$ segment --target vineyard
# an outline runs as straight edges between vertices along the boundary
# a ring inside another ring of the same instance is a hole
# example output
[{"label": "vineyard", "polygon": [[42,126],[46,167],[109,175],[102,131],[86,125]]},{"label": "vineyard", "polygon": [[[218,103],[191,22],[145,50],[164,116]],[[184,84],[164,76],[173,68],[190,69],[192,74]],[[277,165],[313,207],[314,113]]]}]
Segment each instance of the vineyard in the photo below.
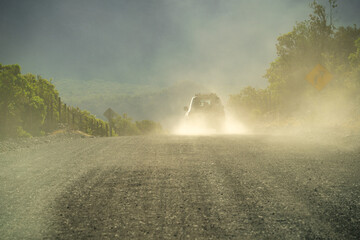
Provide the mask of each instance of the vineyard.
[{"label": "vineyard", "polygon": [[66,128],[72,130],[79,130],[85,133],[96,136],[136,135],[143,134],[160,133],[162,130],[160,124],[147,120],[133,122],[125,113],[123,116],[117,114],[112,122],[112,133],[110,134],[110,128],[109,123],[97,118],[89,112],[66,104],[61,99],[58,92],[50,81],[34,74],[21,74],[21,70],[19,65],[0,65],[0,139],[11,137],[25,137],[45,135],[46,134],[60,128]]}]

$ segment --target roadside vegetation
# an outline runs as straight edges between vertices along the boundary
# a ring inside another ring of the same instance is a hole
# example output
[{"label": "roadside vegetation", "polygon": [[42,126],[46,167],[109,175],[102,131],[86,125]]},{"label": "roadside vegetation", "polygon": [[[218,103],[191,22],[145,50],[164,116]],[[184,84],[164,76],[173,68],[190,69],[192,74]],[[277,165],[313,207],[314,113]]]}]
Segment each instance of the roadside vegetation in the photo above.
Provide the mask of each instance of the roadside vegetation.
[{"label": "roadside vegetation", "polygon": [[137,121],[133,121],[127,114],[120,115],[118,114],[111,120],[111,124],[116,135],[122,136],[123,135],[138,135],[159,134],[164,133],[164,132],[160,124],[156,122],[148,120]]},{"label": "roadside vegetation", "polygon": [[[11,137],[27,137],[44,135],[57,129],[64,128],[81,131],[88,134],[98,136],[108,136],[110,128],[106,122],[98,118],[87,111],[70,106],[62,102],[58,92],[52,82],[39,76],[32,74],[21,74],[21,69],[19,65],[0,65],[0,139]],[[134,135],[159,133],[163,131],[160,124],[147,120],[135,122],[125,114],[114,119],[113,135]]]},{"label": "roadside vegetation", "polygon": [[[249,125],[267,123],[281,125],[328,124],[333,126],[346,125],[354,126],[360,122],[360,30],[356,25],[335,27],[333,22],[335,9],[337,5],[337,0],[328,0],[328,5],[324,6],[319,4],[315,1],[310,5],[313,11],[307,20],[296,23],[292,31],[278,37],[276,46],[277,52],[277,58],[271,63],[264,76],[268,81],[268,86],[264,89],[257,89],[250,86],[243,89],[240,93],[230,96],[228,105],[232,112],[236,114],[239,119]],[[305,80],[306,75],[318,64],[324,66],[333,76],[332,80],[320,91]]]}]

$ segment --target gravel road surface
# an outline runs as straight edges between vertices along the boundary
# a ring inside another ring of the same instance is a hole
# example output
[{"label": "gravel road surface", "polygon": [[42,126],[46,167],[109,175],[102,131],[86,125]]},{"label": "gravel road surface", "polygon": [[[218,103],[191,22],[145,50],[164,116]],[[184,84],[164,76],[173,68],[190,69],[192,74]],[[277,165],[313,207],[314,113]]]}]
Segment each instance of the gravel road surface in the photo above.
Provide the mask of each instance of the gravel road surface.
[{"label": "gravel road surface", "polygon": [[158,136],[102,138],[80,138],[29,145],[0,153],[0,239],[360,239],[360,149],[357,138],[343,138],[325,142],[313,139],[278,136],[254,136]]}]

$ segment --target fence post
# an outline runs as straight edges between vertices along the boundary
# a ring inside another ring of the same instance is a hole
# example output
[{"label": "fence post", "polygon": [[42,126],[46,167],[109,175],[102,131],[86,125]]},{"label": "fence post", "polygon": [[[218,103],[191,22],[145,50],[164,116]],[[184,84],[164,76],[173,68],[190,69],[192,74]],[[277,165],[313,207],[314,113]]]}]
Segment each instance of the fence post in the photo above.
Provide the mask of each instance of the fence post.
[{"label": "fence post", "polygon": [[95,128],[96,124],[95,126],[95,121],[96,120],[92,119],[92,126],[91,127],[92,129],[92,133],[95,137],[96,133],[96,126]]},{"label": "fence post", "polygon": [[58,105],[59,119],[59,124],[61,121],[61,99],[59,96],[58,101]]},{"label": "fence post", "polygon": [[75,113],[74,108],[72,108],[72,128],[75,129],[75,115],[76,111]]},{"label": "fence post", "polygon": [[81,124],[82,126],[82,116],[80,112],[79,115],[79,130],[82,131]]},{"label": "fence post", "polygon": [[70,121],[70,116],[71,112],[70,109],[71,111],[70,106],[68,106],[67,109],[68,114],[67,117],[67,121],[66,121],[70,129],[71,124]]},{"label": "fence post", "polygon": [[63,121],[65,125],[67,121],[66,122],[67,118],[67,106],[68,105],[64,104],[64,121]]},{"label": "fence post", "polygon": [[50,116],[50,126],[52,126],[53,122],[53,99],[51,99],[50,104],[50,112],[49,110]]},{"label": "fence post", "polygon": [[88,120],[87,116],[84,116],[84,123],[83,130],[85,133],[89,133],[87,132],[88,126]]}]

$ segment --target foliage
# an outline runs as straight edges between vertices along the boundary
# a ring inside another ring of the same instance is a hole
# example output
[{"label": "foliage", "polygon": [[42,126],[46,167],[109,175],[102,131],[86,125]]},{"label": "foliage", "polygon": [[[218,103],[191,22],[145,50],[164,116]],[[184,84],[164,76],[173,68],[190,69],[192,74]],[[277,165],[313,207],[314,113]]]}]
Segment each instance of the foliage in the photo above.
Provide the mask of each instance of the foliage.
[{"label": "foliage", "polygon": [[131,118],[126,115],[128,114],[124,114],[121,116],[122,115],[118,115],[113,119],[112,120],[112,125],[116,134],[120,136],[126,135],[130,135],[159,134],[163,133],[162,128],[160,124],[149,120],[145,120],[139,121],[134,122]]},{"label": "foliage", "polygon": [[[20,69],[20,65],[0,65],[0,138],[9,137],[28,137],[32,135],[42,135],[59,127],[66,127],[82,131],[89,134],[99,136],[105,136],[109,135],[109,128],[108,124],[92,115],[90,112],[69,106],[62,102],[53,84],[40,76],[29,74],[22,75]],[[115,133],[119,135],[131,135],[157,133],[161,133],[161,126],[157,123],[147,120],[139,122],[134,122],[125,114],[122,116],[117,116],[113,121]]]},{"label": "foliage", "polygon": [[66,125],[74,129],[79,129],[92,134],[102,136],[107,135],[106,128],[106,123],[96,118],[88,112],[65,106],[67,105],[61,102],[59,95],[51,81],[44,79],[40,76],[36,76],[32,74],[28,74],[22,75],[20,69],[19,65],[0,65],[0,138],[11,137],[28,137],[32,135],[42,135],[59,127],[59,125]]},{"label": "foliage", "polygon": [[160,124],[156,122],[148,120],[144,120],[140,121],[136,121],[136,126],[142,134],[158,134],[163,133],[163,130]]},{"label": "foliage", "polygon": [[28,138],[32,137],[30,133],[26,132],[21,126],[18,126],[17,129],[17,135],[15,136],[23,138]]},{"label": "foliage", "polygon": [[[333,10],[337,5],[335,0],[329,0],[330,16],[326,15],[326,8],[315,1],[310,5],[313,11],[307,20],[297,23],[291,32],[281,35],[278,39],[276,46],[278,56],[271,64],[264,77],[268,80],[269,86],[265,89],[256,89],[249,87],[242,90],[239,94],[230,96],[229,105],[234,111],[241,115],[246,115],[259,120],[267,119],[268,116],[288,118],[292,118],[303,109],[302,116],[309,117],[314,115],[314,102],[319,103],[334,101],[334,97],[342,97],[345,103],[345,98],[353,100],[346,103],[351,103],[352,108],[358,108],[360,104],[359,94],[360,90],[360,30],[356,25],[336,28],[332,22],[333,17],[332,14]],[[306,75],[318,64],[324,65],[334,77],[324,90],[320,92],[314,89],[305,79]],[[258,116],[253,116],[255,111]]]},{"label": "foliage", "polygon": [[259,117],[269,111],[270,106],[268,105],[270,96],[268,89],[256,89],[250,86],[243,89],[239,94],[235,95],[231,95],[228,103],[228,107],[238,116],[235,116],[245,122],[252,122],[259,119]]},{"label": "foliage", "polygon": [[124,135],[136,135],[140,134],[140,132],[137,128],[135,123],[133,122],[131,118],[130,118],[125,114],[122,115],[124,116],[118,115],[113,119],[112,120],[112,125],[116,134],[121,136]]},{"label": "foliage", "polygon": [[24,101],[23,87],[24,83],[20,75],[20,66],[18,65],[4,66],[0,64],[0,94],[1,98],[0,105],[0,133],[11,133],[16,134],[16,126],[19,122],[19,119],[16,118],[16,115],[21,111],[19,103]]}]

